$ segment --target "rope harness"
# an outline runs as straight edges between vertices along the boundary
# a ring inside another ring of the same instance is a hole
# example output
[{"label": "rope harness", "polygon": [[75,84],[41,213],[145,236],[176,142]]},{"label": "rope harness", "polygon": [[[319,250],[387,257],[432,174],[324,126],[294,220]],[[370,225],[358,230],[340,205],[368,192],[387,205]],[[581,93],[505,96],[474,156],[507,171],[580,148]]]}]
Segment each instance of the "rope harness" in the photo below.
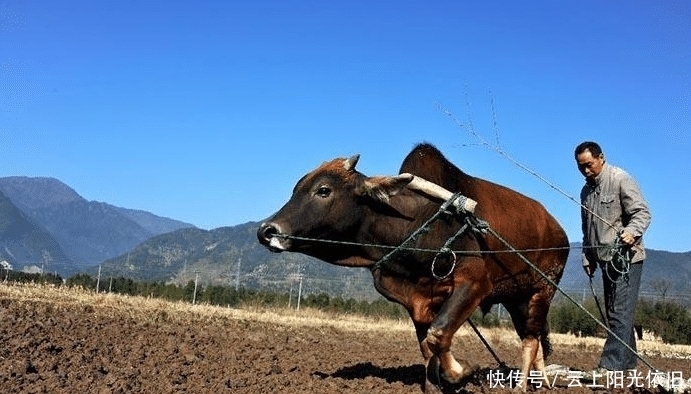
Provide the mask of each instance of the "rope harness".
[{"label": "rope harness", "polygon": [[[409,250],[409,245],[416,241],[420,236],[428,232],[432,223],[444,214],[448,214],[449,212],[448,208],[452,205],[454,201],[461,197],[461,193],[456,193],[441,205],[437,212],[424,222],[417,230],[412,233],[397,247],[385,255],[374,264],[371,269],[372,271],[377,270],[381,270],[381,268],[385,266],[400,252],[405,249]],[[434,260],[443,252],[439,250],[437,255]],[[434,276],[434,266],[434,264],[431,269]],[[460,229],[465,231],[465,225]],[[454,255],[454,269],[455,267],[455,253]]]},{"label": "rope harness", "polygon": [[603,273],[612,283],[617,284],[624,282],[628,283],[630,267],[634,251],[629,247],[618,239],[611,245],[605,246],[607,255],[610,257],[610,260],[604,263],[602,269]]},{"label": "rope harness", "polygon": [[[478,221],[473,222],[470,214],[461,208],[457,208],[452,211],[449,209],[457,199],[466,199],[461,193],[456,193],[443,203],[434,215],[427,220],[415,231],[408,236],[402,243],[380,259],[372,266],[371,270],[380,270],[392,261],[394,257],[404,250],[426,251],[435,253],[431,266],[431,274],[435,279],[440,281],[446,279],[452,274],[455,269],[457,261],[456,253],[463,254],[473,253],[475,252],[461,251],[457,252],[450,249],[451,245],[461,236],[469,230],[476,232],[482,232],[484,228],[488,226],[486,222]],[[437,250],[429,249],[410,248],[409,245],[416,241],[420,236],[430,231],[431,224],[443,215],[464,215],[464,223],[458,231],[446,241],[442,247]],[[450,255],[452,259],[452,263],[447,272],[441,275],[436,273],[436,262],[442,255]]]}]

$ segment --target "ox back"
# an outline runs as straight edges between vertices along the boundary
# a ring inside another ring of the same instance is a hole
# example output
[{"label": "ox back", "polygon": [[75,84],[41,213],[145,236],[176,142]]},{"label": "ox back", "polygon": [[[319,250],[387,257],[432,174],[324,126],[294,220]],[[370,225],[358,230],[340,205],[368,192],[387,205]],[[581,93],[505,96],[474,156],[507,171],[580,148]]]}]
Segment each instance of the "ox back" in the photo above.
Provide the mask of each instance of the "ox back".
[{"label": "ox back", "polygon": [[[553,216],[537,201],[506,187],[466,174],[445,158],[439,150],[430,144],[420,144],[405,158],[400,169],[401,173],[411,173],[426,179],[456,193],[459,193],[476,201],[475,215],[480,219],[487,221],[493,230],[518,250],[535,250],[521,253],[556,283],[560,280],[568,255],[569,242],[566,233]],[[498,268],[493,276],[495,284],[492,294],[488,294],[487,305],[498,302],[509,302],[522,292],[530,294],[535,286],[542,287],[547,283],[540,280],[540,276],[529,268],[522,259],[514,253],[506,253],[507,247],[499,240],[489,235],[482,237],[476,237],[477,248],[482,251],[489,268]],[[445,229],[445,234],[454,229]],[[451,227],[461,226],[458,222]]]}]

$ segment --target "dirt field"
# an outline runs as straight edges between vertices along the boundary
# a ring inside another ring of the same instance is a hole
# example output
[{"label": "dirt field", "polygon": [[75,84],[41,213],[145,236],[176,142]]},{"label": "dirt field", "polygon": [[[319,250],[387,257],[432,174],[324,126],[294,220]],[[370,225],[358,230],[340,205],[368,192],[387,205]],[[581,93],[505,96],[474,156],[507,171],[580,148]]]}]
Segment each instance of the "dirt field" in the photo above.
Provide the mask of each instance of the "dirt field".
[{"label": "dirt field", "polygon": [[[31,286],[0,285],[0,393],[325,393],[421,393],[424,369],[410,322],[379,322],[353,318],[328,316],[312,312],[245,310],[169,303],[141,298],[91,294],[79,291]],[[451,388],[448,392],[489,393],[510,392],[507,381],[503,390],[487,377],[489,373],[498,372],[497,363],[472,332],[463,328],[456,337],[454,352],[457,356],[470,358],[482,367],[462,388]],[[596,365],[601,340],[553,336],[554,351],[547,364],[560,364],[579,369],[589,369]],[[674,347],[642,342],[645,357],[658,369],[676,373],[684,379],[691,379],[691,347]],[[512,368],[519,365],[518,341],[510,330],[486,331],[486,337],[498,355]],[[551,392],[584,393],[615,391],[658,392],[645,384],[637,390],[578,387],[569,387],[570,379],[557,379],[557,387]],[[640,363],[640,370],[644,375],[649,369]]]}]

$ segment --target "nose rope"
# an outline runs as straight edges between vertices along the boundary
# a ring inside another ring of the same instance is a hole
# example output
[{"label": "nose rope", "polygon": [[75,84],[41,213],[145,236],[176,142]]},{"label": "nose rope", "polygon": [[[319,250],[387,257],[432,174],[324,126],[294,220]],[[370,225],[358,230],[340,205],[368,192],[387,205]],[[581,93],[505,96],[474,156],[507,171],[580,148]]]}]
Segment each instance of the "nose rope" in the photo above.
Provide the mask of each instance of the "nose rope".
[{"label": "nose rope", "polygon": [[[307,242],[322,243],[351,246],[356,246],[383,249],[394,249],[398,248],[404,251],[420,252],[425,253],[439,253],[440,249],[409,247],[404,247],[388,245],[367,243],[332,240],[327,239],[304,237],[291,235],[283,233],[277,233],[272,235],[268,238],[273,238],[273,237]],[[536,248],[516,249],[486,250],[471,251],[463,250],[452,250],[456,254],[468,254],[472,255],[483,254],[493,254],[514,253],[519,252],[523,253],[549,251],[566,250],[572,249],[568,247]],[[608,248],[611,246],[581,246],[580,249],[595,249]]]},{"label": "nose rope", "polygon": [[[396,246],[384,245],[345,241],[332,240],[315,238],[304,237],[291,235],[283,233],[274,233],[267,237],[272,239],[273,237],[300,241],[320,243],[335,244],[340,245],[353,246],[368,247],[384,249],[394,249],[398,247]],[[418,250],[421,251],[430,251],[428,250]]]}]

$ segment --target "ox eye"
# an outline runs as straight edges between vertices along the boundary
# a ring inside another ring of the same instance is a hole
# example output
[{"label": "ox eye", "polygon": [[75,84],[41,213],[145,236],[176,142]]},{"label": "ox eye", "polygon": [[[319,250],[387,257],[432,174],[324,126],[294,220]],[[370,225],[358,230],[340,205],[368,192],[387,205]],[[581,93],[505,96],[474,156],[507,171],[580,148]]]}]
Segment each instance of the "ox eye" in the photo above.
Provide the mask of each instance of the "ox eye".
[{"label": "ox eye", "polygon": [[331,189],[329,187],[325,186],[321,186],[317,189],[316,194],[317,195],[323,198],[324,198],[328,197],[331,193]]}]

